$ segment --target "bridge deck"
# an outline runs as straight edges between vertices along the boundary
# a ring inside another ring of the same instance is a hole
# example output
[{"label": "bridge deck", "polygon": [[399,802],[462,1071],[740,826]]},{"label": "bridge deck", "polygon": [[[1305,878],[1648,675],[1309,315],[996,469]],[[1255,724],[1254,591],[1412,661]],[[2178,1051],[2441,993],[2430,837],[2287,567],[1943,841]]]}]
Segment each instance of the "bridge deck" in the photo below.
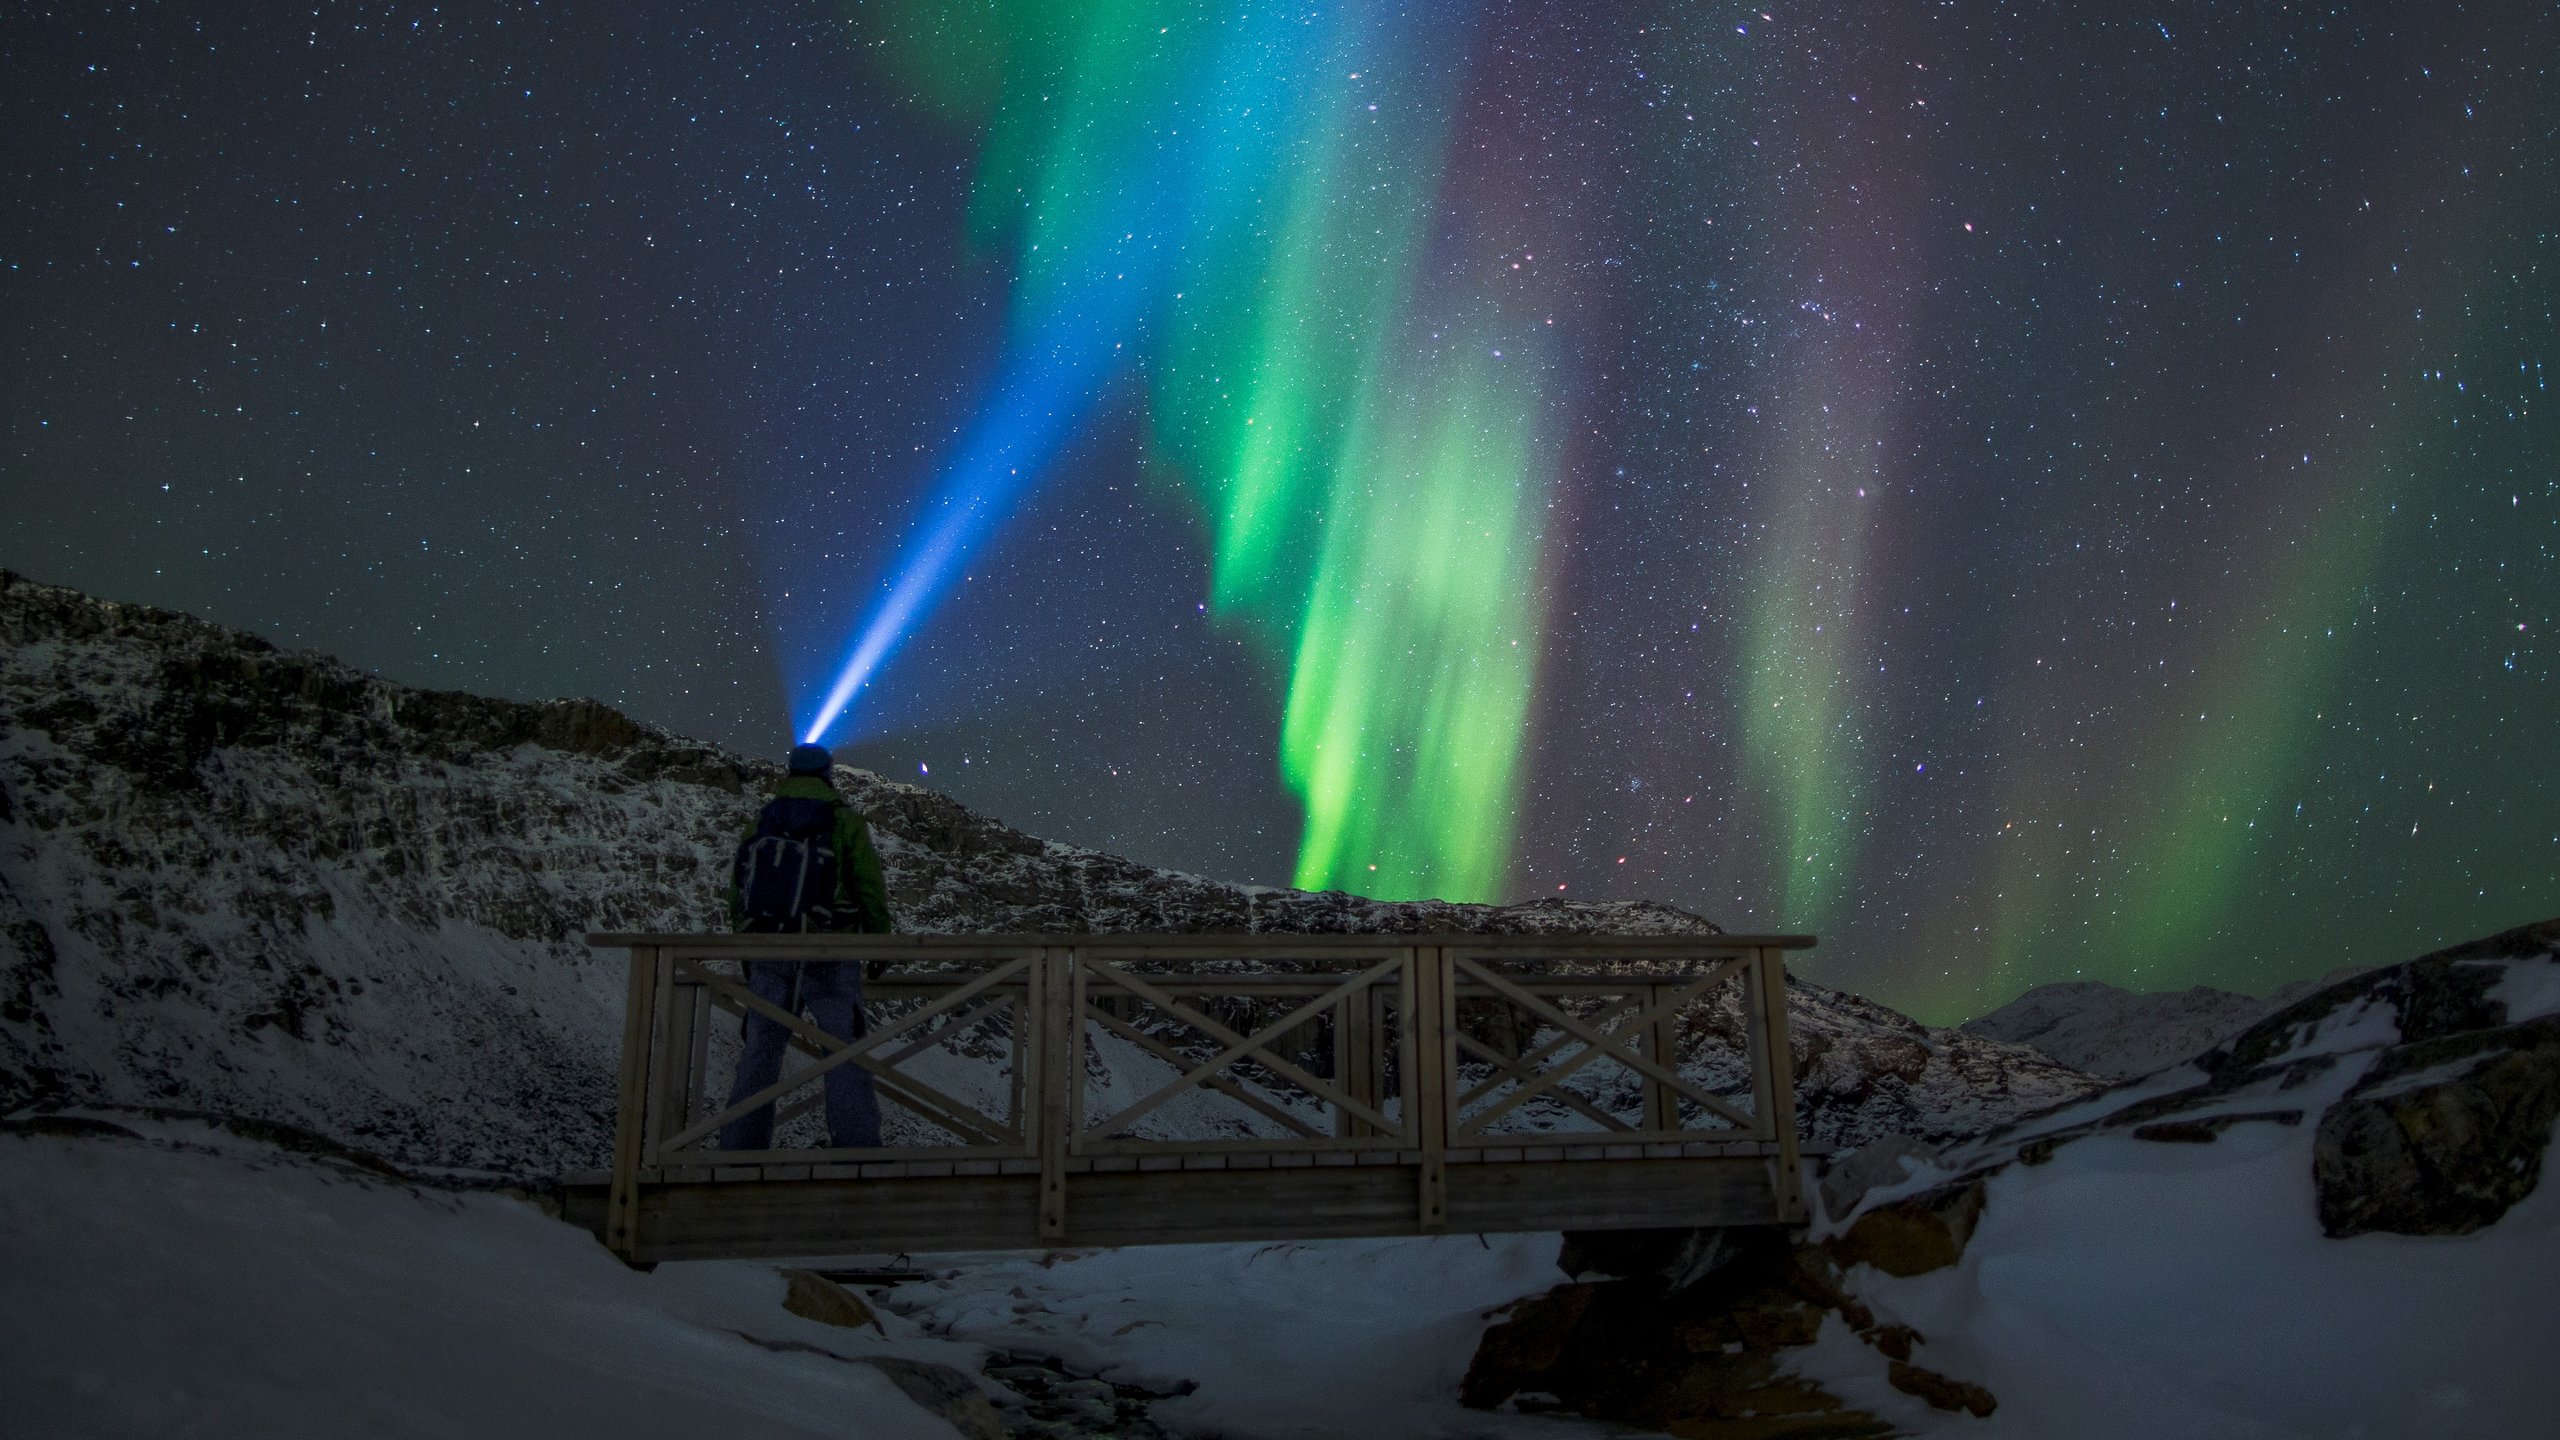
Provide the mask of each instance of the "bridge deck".
[{"label": "bridge deck", "polygon": [[[631,992],[615,1170],[564,1176],[569,1213],[631,1260],[1796,1222],[1803,1217],[1779,956],[1803,937],[950,937],[601,936],[590,941],[631,950]],[[738,962],[774,959],[868,964],[867,1031],[849,1044],[751,994]],[[732,1106],[715,1013],[754,1011],[788,1024],[808,1064]],[[828,1068],[869,1069],[891,1119],[888,1149],[823,1149],[811,1112]],[[728,1119],[779,1101],[783,1147],[796,1127],[819,1145],[745,1152],[713,1148]]]}]

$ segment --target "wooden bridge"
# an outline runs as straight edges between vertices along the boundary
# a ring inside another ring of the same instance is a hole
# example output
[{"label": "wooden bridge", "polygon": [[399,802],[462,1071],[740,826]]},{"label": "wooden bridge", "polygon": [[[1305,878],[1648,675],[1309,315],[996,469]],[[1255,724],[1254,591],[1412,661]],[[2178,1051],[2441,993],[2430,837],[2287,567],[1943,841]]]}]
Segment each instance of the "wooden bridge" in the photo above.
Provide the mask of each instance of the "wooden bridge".
[{"label": "wooden bridge", "polygon": [[[565,1177],[568,1211],[628,1260],[1800,1222],[1803,1211],[1781,955],[1813,944],[1808,936],[947,936],[598,934],[589,944],[629,950],[629,992],[613,1170]],[[741,977],[750,959],[865,966],[865,1026],[847,1043],[753,995]],[[846,1064],[872,1072],[885,1118],[882,1149],[828,1149],[817,1111],[825,1074]],[[742,1014],[751,1009],[788,1025],[797,1065],[766,1091],[728,1105]],[[750,1152],[715,1148],[728,1120],[776,1103],[776,1149]]]}]

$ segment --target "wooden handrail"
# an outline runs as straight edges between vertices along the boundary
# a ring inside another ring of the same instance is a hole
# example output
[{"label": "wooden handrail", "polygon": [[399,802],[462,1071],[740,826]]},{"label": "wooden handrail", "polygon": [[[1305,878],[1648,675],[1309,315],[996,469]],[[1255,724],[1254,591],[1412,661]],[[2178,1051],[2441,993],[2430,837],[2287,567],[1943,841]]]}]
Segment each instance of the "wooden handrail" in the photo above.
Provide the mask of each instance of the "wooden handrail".
[{"label": "wooden handrail", "polygon": [[[1113,1156],[1138,1157],[1142,1168],[1305,1152],[1414,1168],[1409,1227],[1427,1234],[1447,1224],[1447,1164],[1493,1153],[1684,1157],[1703,1141],[1773,1146],[1766,1203],[1782,1221],[1803,1218],[1781,955],[1812,946],[1812,936],[1293,935],[1289,934],[873,936],[597,933],[588,944],[629,950],[629,991],[616,1143],[602,1230],[618,1252],[637,1255],[641,1191],[676,1176],[767,1180],[898,1162],[948,1161],[981,1174],[1038,1172],[1038,1240],[1058,1244],[1067,1235],[1068,1176]],[[784,1121],[806,1111],[827,1072],[870,1072],[881,1098],[960,1142],[867,1149],[712,1149],[725,1122],[802,1091]],[[894,1012],[858,1039],[845,1042],[747,992],[739,962],[872,963],[865,1008]],[[733,1105],[710,1066],[712,1017],[746,1013],[779,1022],[808,1064]],[[1713,1092],[1679,1070],[1675,1018],[1702,1005],[1710,1018],[1738,1014],[1750,1070],[1748,1095]],[[1164,1067],[1169,1076],[1088,1116],[1085,1050],[1107,1038]],[[1161,1134],[1168,1104],[1188,1097],[1228,1103],[1275,1133],[1209,1139]],[[951,1080],[947,1063],[931,1084],[901,1067],[967,1039],[994,1085]],[[1619,1072],[1638,1109],[1575,1078]]]}]

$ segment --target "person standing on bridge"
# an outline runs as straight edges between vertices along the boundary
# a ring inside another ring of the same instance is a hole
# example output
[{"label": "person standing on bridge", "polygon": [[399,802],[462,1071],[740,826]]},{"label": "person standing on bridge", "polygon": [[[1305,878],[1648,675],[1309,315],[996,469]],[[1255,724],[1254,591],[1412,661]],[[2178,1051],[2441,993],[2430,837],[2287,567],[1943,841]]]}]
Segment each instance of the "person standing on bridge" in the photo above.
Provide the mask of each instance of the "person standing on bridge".
[{"label": "person standing on bridge", "polygon": [[[891,920],[881,866],[865,817],[833,788],[831,754],[822,746],[802,743],[789,754],[788,772],[737,847],[730,896],[732,926],[742,933],[891,932]],[[864,1032],[859,961],[757,960],[746,965],[750,991],[795,1018],[806,1012],[825,1033],[848,1042]],[[879,1108],[872,1074],[850,1060],[829,1070],[823,1080],[829,1141],[837,1148],[875,1148],[881,1144]],[[729,1102],[733,1106],[776,1082],[791,1032],[781,1021],[752,1010],[744,1019],[744,1047]],[[718,1143],[725,1150],[762,1150],[771,1148],[775,1110],[768,1104],[725,1125]]]}]

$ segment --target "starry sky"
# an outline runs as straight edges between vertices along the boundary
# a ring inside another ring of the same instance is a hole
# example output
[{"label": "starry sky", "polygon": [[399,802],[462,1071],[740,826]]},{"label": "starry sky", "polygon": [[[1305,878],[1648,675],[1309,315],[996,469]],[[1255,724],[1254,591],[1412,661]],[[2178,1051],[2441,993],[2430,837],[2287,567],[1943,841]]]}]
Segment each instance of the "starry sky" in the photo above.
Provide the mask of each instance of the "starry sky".
[{"label": "starry sky", "polygon": [[1036,833],[1238,880],[1468,899],[1659,898],[1740,929],[1817,932],[1806,973],[1947,1022],[2054,979],[2254,990],[2560,913],[2560,447],[2546,371],[2560,355],[2560,11],[2545,3],[2267,5],[1326,3],[578,3],[14,6],[0,16],[0,565],[106,596],[182,608],[419,684],[529,697],[587,693],[676,730],[767,753],[816,725],[845,758],[936,787]]}]

